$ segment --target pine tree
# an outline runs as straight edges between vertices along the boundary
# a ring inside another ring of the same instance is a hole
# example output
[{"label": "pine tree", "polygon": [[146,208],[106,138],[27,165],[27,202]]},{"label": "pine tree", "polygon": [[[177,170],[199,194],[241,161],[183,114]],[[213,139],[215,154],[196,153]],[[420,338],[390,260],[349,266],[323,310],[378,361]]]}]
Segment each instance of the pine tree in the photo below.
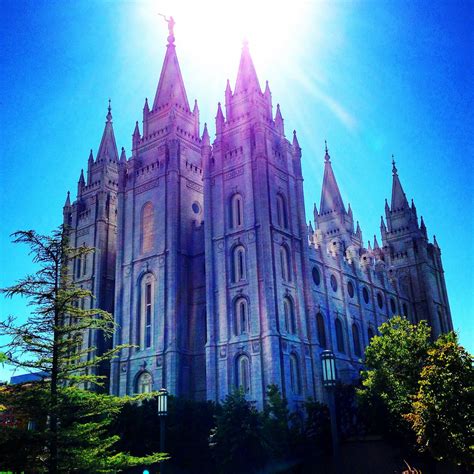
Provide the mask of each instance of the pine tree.
[{"label": "pine tree", "polygon": [[82,469],[88,472],[105,472],[127,466],[157,462],[164,458],[160,453],[143,458],[135,458],[123,453],[113,452],[117,437],[108,435],[106,428],[126,400],[83,390],[86,386],[101,386],[104,382],[104,376],[97,375],[96,367],[113,357],[124,346],[118,346],[99,354],[95,348],[83,344],[84,333],[97,331],[110,339],[116,327],[111,314],[98,308],[84,309],[80,302],[93,297],[92,293],[75,285],[71,277],[68,263],[73,259],[79,259],[92,252],[91,247],[70,248],[67,229],[61,226],[49,236],[39,234],[32,230],[13,233],[14,243],[28,244],[34,262],[38,267],[36,273],[28,275],[13,286],[0,290],[8,297],[21,296],[27,298],[34,309],[23,324],[11,316],[0,322],[0,331],[11,339],[3,349],[8,364],[31,372],[44,374],[43,381],[18,388],[7,387],[0,392],[0,403],[5,405],[26,416],[35,412],[39,434],[36,441],[43,443],[46,450],[39,448],[41,453],[32,462],[35,471],[62,472],[71,468]]}]

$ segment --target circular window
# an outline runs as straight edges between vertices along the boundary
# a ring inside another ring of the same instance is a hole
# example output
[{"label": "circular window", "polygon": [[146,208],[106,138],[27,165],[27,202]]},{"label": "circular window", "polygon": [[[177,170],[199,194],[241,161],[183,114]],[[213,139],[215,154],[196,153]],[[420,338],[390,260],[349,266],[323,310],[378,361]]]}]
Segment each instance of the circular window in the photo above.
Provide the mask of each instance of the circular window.
[{"label": "circular window", "polygon": [[315,284],[315,285],[319,286],[320,284],[320,275],[319,271],[317,267],[313,267],[312,272],[312,277]]},{"label": "circular window", "polygon": [[192,209],[195,214],[199,214],[201,210],[201,208],[198,202],[194,202],[192,205]]},{"label": "circular window", "polygon": [[377,302],[380,309],[384,308],[383,307],[383,300],[382,295],[381,293],[377,293]]},{"label": "circular window", "polygon": [[396,311],[396,304],[394,299],[392,298],[391,297],[390,302],[391,310],[394,315]]},{"label": "circular window", "polygon": [[369,293],[366,287],[363,287],[363,288],[362,292],[364,301],[367,305],[369,302]]},{"label": "circular window", "polygon": [[347,290],[350,297],[353,298],[354,294],[354,287],[352,282],[350,280],[347,284]]},{"label": "circular window", "polygon": [[330,283],[332,288],[334,292],[336,292],[338,287],[336,277],[333,275],[331,275],[330,279]]}]

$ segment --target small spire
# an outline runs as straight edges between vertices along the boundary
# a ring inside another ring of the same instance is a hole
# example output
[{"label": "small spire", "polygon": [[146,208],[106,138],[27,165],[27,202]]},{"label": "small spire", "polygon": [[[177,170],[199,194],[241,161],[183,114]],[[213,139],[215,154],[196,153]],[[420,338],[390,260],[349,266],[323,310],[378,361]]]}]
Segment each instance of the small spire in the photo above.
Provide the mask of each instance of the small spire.
[{"label": "small spire", "polygon": [[280,134],[284,135],[284,120],[281,113],[280,106],[278,103],[277,105],[275,117],[275,124],[276,128]]},{"label": "small spire", "polygon": [[149,108],[148,100],[146,97],[144,107],[144,111],[145,113],[149,113],[150,109]]},{"label": "small spire", "polygon": [[216,117],[216,132],[217,134],[221,134],[223,129],[224,121],[225,121],[221,106],[221,104],[219,101],[218,105]]},{"label": "small spire", "polygon": [[93,163],[94,161],[93,155],[93,151],[91,148],[90,151],[89,157],[88,159],[89,163]]},{"label": "small spire", "polygon": [[388,201],[386,197],[385,199],[385,210],[388,211],[389,209]]},{"label": "small spire", "polygon": [[378,243],[376,235],[374,235],[374,250],[378,250],[380,248]]},{"label": "small spire", "polygon": [[311,236],[314,232],[313,225],[312,227],[312,223],[313,222],[309,221],[308,226],[308,231]]},{"label": "small spire", "polygon": [[433,244],[438,250],[439,248],[439,246],[435,235],[433,235]]},{"label": "small spire", "polygon": [[271,93],[269,86],[269,84],[268,80],[266,80],[266,84],[264,94],[266,95],[270,95]]},{"label": "small spire", "polygon": [[83,169],[81,169],[80,177],[79,179],[79,183],[83,185],[85,182]]},{"label": "small spire", "polygon": [[126,160],[126,155],[124,147],[122,147],[121,150],[120,162],[123,163],[124,163],[128,160]]},{"label": "small spire", "polygon": [[66,200],[64,206],[65,207],[69,207],[70,205],[70,193],[71,192],[67,191],[67,195]]},{"label": "small spire", "polygon": [[296,148],[300,148],[296,133],[296,130],[293,130],[293,146]]},{"label": "small spire", "polygon": [[132,143],[134,148],[136,148],[138,146],[140,139],[140,134],[138,122],[137,120],[136,123],[132,137]]},{"label": "small spire", "polygon": [[424,222],[423,216],[421,216],[420,229],[422,233],[426,236],[427,232],[427,230],[426,226]]},{"label": "small spire", "polygon": [[370,240],[368,240],[368,250],[371,251],[372,251],[372,248]]},{"label": "small spire", "polygon": [[232,92],[229,79],[227,79],[225,94],[227,95],[231,95],[232,93]]},{"label": "small spire", "polygon": [[348,203],[348,211],[347,211],[349,216],[352,218],[353,217],[352,208],[351,210],[351,205],[352,204]]},{"label": "small spire", "polygon": [[199,112],[198,103],[197,104],[197,99],[195,99],[194,104],[193,110],[193,114],[196,114],[196,112]]},{"label": "small spire", "polygon": [[207,123],[205,123],[201,141],[201,145],[202,147],[206,146],[210,146],[210,139],[207,127]]},{"label": "small spire", "polygon": [[356,234],[360,236],[362,235],[362,234],[361,230],[360,225],[358,220],[356,223]]},{"label": "small spire", "polygon": [[386,231],[386,226],[382,215],[381,217],[381,221],[380,228],[384,231]]},{"label": "small spire", "polygon": [[397,175],[398,171],[396,167],[395,158],[394,160],[394,156],[392,153],[392,172],[394,176]]},{"label": "small spire", "polygon": [[108,112],[106,118],[108,123],[112,121],[111,106],[111,100],[109,97],[108,104]]},{"label": "small spire", "polygon": [[330,160],[330,156],[328,151],[327,140],[325,140],[325,162],[329,162]]}]

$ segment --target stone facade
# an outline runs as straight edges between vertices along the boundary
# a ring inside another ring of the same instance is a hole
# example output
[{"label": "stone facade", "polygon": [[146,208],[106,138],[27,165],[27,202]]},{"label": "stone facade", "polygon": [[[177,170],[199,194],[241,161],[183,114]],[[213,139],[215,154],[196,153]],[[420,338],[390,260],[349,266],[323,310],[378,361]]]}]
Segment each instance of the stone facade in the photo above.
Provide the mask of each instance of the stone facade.
[{"label": "stone facade", "polygon": [[[110,393],[121,395],[165,387],[175,395],[219,401],[236,386],[242,386],[248,398],[262,408],[267,384],[277,383],[293,408],[309,396],[321,398],[320,353],[327,348],[336,352],[338,373],[345,382],[358,376],[363,351],[380,324],[395,314],[402,314],[413,321],[428,320],[435,336],[452,328],[440,250],[435,239],[430,244],[422,217],[419,225],[415,203],[408,204],[393,162],[392,198],[381,221],[381,247],[376,238],[364,248],[360,226],[354,223],[352,211],[342,200],[326,146],[320,207],[314,207],[314,220],[308,224],[305,214],[301,153],[295,131],[288,141],[279,104],[273,114],[272,96],[267,82],[263,93],[248,49],[244,44],[234,91],[227,82],[224,106],[217,105],[216,136],[212,146],[206,125],[201,136],[197,102],[190,109],[171,31],[153,107],[144,101],[142,133],[137,122],[132,138],[132,157],[118,156],[110,108],[96,161],[90,154],[86,182],[81,171],[76,201],[71,205],[68,194],[63,219],[71,228],[72,244],[96,247],[89,261],[71,262],[71,271],[77,283],[93,291],[97,299],[83,304],[112,311],[119,327],[112,344],[133,344],[102,370],[110,375]],[[90,333],[84,342],[104,351],[106,343]]]}]

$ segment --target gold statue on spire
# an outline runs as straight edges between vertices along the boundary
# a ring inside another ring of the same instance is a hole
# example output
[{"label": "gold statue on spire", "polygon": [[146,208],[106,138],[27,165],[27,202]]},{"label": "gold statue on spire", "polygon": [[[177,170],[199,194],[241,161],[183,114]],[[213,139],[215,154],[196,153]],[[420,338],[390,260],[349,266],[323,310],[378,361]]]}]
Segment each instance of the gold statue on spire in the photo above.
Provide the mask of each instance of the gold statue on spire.
[{"label": "gold statue on spire", "polygon": [[160,13],[158,15],[163,17],[166,22],[167,22],[168,26],[169,34],[168,39],[167,37],[169,43],[173,43],[175,38],[174,37],[174,29],[175,21],[171,15],[169,18],[165,15]]}]

